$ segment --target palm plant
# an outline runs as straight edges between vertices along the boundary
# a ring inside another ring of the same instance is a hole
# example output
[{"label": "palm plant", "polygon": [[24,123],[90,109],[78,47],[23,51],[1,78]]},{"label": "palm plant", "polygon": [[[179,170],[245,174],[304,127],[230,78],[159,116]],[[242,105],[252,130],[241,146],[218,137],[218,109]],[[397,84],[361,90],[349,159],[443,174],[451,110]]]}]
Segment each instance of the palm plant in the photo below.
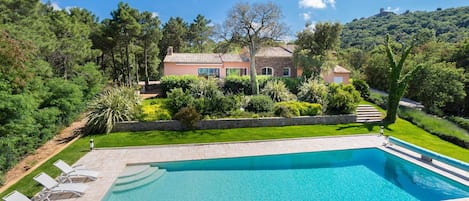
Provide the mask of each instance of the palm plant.
[{"label": "palm plant", "polygon": [[124,87],[110,89],[105,91],[97,97],[90,103],[89,108],[90,112],[86,115],[88,120],[86,124],[87,132],[90,133],[110,133],[113,127],[116,122],[127,121],[136,119],[140,112],[141,99],[135,92],[132,88]]}]

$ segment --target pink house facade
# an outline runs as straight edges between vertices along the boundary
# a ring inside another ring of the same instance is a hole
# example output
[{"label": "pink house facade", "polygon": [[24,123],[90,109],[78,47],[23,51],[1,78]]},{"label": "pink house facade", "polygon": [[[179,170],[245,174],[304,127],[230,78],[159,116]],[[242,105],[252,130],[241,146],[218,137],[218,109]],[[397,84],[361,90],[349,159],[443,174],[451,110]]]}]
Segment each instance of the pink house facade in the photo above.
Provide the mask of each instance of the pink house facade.
[{"label": "pink house facade", "polygon": [[[231,75],[238,75],[240,76],[249,75],[250,69],[250,61],[246,54],[230,54],[208,53],[174,53],[172,47],[170,47],[164,60],[164,75],[195,75],[207,77],[210,76],[220,78],[224,78]],[[258,75],[266,75],[278,77],[300,77],[302,73],[302,69],[293,65],[293,54],[294,46],[288,45],[287,46],[262,48],[256,55],[256,71]],[[328,72],[323,72],[322,75],[325,81],[329,83],[335,82],[348,84],[350,75],[350,71],[337,65],[335,68]]]},{"label": "pink house facade", "polygon": [[207,76],[211,76],[219,78],[223,78],[232,75],[237,75],[241,76],[246,75],[249,71],[249,59],[244,58],[240,55],[236,54],[229,54],[207,53],[176,53],[172,52],[172,48],[170,47],[166,56],[164,60],[164,75],[190,75]]}]

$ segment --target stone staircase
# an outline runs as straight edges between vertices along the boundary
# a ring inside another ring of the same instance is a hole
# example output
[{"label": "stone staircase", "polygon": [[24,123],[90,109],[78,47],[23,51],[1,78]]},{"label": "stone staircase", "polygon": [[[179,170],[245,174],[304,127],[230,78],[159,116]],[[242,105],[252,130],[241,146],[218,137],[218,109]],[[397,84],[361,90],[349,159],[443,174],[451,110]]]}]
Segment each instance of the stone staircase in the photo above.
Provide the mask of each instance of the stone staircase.
[{"label": "stone staircase", "polygon": [[140,187],[150,183],[158,179],[166,173],[166,169],[160,169],[157,167],[153,167],[149,165],[137,165],[133,166],[128,166],[121,174],[116,180],[113,185],[112,190],[114,192],[118,192],[125,191]]},{"label": "stone staircase", "polygon": [[358,105],[356,115],[357,113],[357,122],[361,123],[376,122],[381,122],[383,118],[383,114],[377,110],[377,109],[370,105]]}]

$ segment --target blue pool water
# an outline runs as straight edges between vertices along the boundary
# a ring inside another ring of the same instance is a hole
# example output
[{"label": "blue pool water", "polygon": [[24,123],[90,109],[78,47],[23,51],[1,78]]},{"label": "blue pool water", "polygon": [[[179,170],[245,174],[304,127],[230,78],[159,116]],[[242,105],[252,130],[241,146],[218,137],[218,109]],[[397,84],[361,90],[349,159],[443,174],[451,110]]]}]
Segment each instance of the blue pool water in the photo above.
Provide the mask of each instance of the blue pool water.
[{"label": "blue pool water", "polygon": [[112,192],[112,188],[103,200],[109,201],[211,201],[240,200],[244,201],[325,200],[440,200],[469,197],[469,187],[463,185],[454,181],[378,149],[377,148],[304,153],[247,157],[158,163],[152,164],[168,171],[165,174],[150,184],[130,190],[121,192]]}]

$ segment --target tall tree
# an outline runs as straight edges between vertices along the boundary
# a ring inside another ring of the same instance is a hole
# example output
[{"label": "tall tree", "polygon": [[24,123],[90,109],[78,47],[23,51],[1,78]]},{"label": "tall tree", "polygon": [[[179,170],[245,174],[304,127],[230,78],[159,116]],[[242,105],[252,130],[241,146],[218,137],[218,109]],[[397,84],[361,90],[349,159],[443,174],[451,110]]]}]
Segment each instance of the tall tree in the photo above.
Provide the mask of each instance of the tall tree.
[{"label": "tall tree", "polygon": [[255,56],[261,47],[267,42],[274,40],[278,40],[286,34],[287,29],[285,25],[280,22],[282,15],[280,7],[270,2],[268,3],[256,3],[251,5],[248,3],[238,3],[231,9],[221,28],[220,33],[224,39],[234,43],[237,43],[243,46],[247,46],[249,50],[250,62],[250,79],[253,94],[259,94],[259,85],[256,78],[257,74],[256,71]]},{"label": "tall tree", "polygon": [[397,111],[399,104],[399,102],[405,92],[407,88],[408,83],[412,78],[414,73],[419,71],[418,70],[422,67],[419,65],[408,72],[404,74],[401,72],[404,66],[404,62],[410,53],[413,47],[413,43],[407,48],[403,42],[402,45],[402,54],[398,63],[396,63],[390,42],[390,36],[387,34],[385,43],[386,47],[386,54],[388,58],[388,62],[391,69],[389,79],[389,87],[388,104],[386,116],[384,122],[390,124],[395,123],[396,119]]},{"label": "tall tree", "polygon": [[330,63],[330,61],[334,60],[335,55],[330,52],[339,46],[340,40],[341,25],[338,23],[319,23],[315,25],[314,29],[307,28],[297,34],[297,39],[296,43],[298,46],[295,50],[293,55],[296,66],[301,66],[303,69],[303,75],[307,77],[318,78],[322,69],[326,69],[332,67],[334,63]]},{"label": "tall tree", "polygon": [[160,60],[164,60],[165,55],[166,57],[168,47],[172,46],[173,47],[173,51],[177,52],[181,52],[185,45],[188,31],[188,26],[184,21],[182,18],[178,17],[175,18],[171,17],[163,26],[162,31],[163,35],[161,40],[159,43],[159,47],[160,51],[159,56]]},{"label": "tall tree", "polygon": [[[139,21],[141,25],[142,31],[139,38],[141,43],[143,47],[143,59],[145,74],[145,89],[149,83],[149,74],[148,70],[149,60],[149,50],[154,50],[150,60],[158,60],[157,62],[159,62],[158,58],[158,43],[162,36],[160,29],[160,22],[158,17],[149,12],[145,11],[146,12],[141,13]],[[152,63],[154,67],[157,67],[159,63],[154,63]]]},{"label": "tall tree", "polygon": [[52,29],[55,34],[57,45],[55,49],[48,57],[49,62],[55,67],[57,73],[62,75],[66,80],[69,76],[69,72],[73,65],[79,64],[83,64],[92,60],[98,52],[91,50],[92,42],[90,38],[89,38],[94,21],[87,21],[94,16],[88,11],[77,8],[74,8],[67,12],[65,10],[55,11],[51,12]]},{"label": "tall tree", "polygon": [[205,52],[207,51],[206,44],[208,43],[209,39],[213,32],[213,27],[209,26],[211,22],[211,20],[206,19],[204,16],[199,14],[193,22],[189,25],[189,29],[188,38],[190,46],[198,52],[200,53]]},{"label": "tall tree", "polygon": [[160,49],[163,50],[160,55],[164,54],[165,55],[168,47],[171,46],[174,48],[174,51],[179,52],[184,48],[186,39],[187,37],[188,30],[188,26],[187,24],[182,18],[178,17],[175,18],[171,17],[163,26],[162,33],[163,31],[163,36],[160,42]]},{"label": "tall tree", "polygon": [[141,30],[140,25],[137,20],[139,14],[137,9],[131,8],[127,3],[119,2],[117,10],[111,12],[112,19],[111,22],[113,28],[118,34],[118,41],[122,43],[125,49],[125,65],[127,72],[127,85],[130,86],[132,85],[132,72],[130,63],[129,52],[129,47],[136,37],[140,34]]}]

